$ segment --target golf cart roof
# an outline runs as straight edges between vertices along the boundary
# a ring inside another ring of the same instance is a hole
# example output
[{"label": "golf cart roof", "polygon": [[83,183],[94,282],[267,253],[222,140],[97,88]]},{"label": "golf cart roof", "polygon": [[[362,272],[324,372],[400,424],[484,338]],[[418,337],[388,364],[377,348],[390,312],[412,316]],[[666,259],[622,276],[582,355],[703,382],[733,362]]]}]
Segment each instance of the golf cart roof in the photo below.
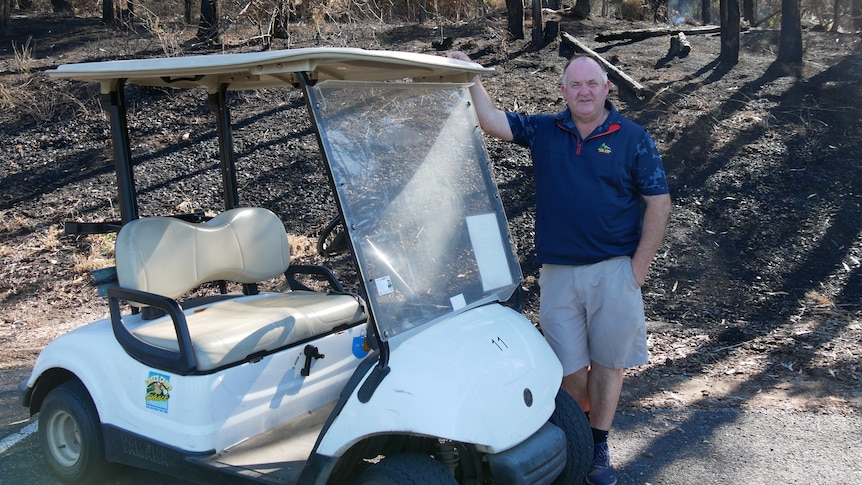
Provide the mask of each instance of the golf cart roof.
[{"label": "golf cart roof", "polygon": [[227,84],[231,90],[254,89],[297,84],[296,73],[303,73],[314,82],[330,79],[364,81],[383,81],[409,78],[419,82],[468,82],[474,75],[491,71],[478,64],[426,54],[347,48],[304,48],[275,51],[109,61],[62,65],[48,72],[49,76],[102,83],[102,93],[113,91],[119,79],[144,86],[201,87],[213,92]]}]

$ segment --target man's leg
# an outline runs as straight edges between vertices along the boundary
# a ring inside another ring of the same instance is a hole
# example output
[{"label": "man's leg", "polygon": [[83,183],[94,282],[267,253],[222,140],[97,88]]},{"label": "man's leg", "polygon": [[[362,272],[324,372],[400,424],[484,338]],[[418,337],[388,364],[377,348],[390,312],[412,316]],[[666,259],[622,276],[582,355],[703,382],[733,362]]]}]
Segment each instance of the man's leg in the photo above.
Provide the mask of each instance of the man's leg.
[{"label": "man's leg", "polygon": [[614,369],[601,366],[593,362],[590,369],[587,386],[591,408],[589,418],[594,440],[594,454],[593,463],[588,473],[586,483],[594,485],[614,485],[618,481],[614,470],[610,463],[610,456],[607,444],[608,433],[612,425],[622,387],[624,373],[623,369]]},{"label": "man's leg", "polygon": [[624,369],[612,369],[592,363],[589,374],[587,386],[590,415],[590,424],[592,428],[607,431],[611,428],[622,389]]},{"label": "man's leg", "polygon": [[588,386],[589,367],[585,367],[573,373],[563,377],[562,386],[565,391],[572,396],[585,413],[589,413],[591,404]]}]

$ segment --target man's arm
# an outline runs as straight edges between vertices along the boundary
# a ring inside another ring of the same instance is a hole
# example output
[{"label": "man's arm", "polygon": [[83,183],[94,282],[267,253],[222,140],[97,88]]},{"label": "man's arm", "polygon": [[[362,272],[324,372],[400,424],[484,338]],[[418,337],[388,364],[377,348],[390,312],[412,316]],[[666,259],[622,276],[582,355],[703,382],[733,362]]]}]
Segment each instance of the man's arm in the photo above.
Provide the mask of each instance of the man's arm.
[{"label": "man's arm", "polygon": [[[506,141],[512,141],[513,135],[506,116],[505,112],[497,108],[477,75],[474,79],[470,90],[482,130],[488,134]],[[466,61],[471,61],[467,55],[459,51],[448,52],[448,57],[451,58]]]},{"label": "man's arm", "polygon": [[671,209],[671,199],[669,194],[651,196],[643,196],[646,206],[643,217],[642,234],[637,248],[632,258],[632,268],[638,285],[642,286],[645,282],[650,265],[664,237]]}]

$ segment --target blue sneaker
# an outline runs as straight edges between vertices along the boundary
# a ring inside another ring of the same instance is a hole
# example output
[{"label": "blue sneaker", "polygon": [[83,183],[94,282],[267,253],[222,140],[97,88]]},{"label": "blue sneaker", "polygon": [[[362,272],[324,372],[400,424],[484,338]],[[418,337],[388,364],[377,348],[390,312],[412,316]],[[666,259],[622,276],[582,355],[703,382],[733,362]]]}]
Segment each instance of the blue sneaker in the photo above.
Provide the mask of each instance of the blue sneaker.
[{"label": "blue sneaker", "polygon": [[615,485],[617,482],[617,477],[613,468],[610,464],[610,457],[607,443],[596,443],[594,446],[594,456],[593,461],[586,478],[586,483],[590,485]]}]

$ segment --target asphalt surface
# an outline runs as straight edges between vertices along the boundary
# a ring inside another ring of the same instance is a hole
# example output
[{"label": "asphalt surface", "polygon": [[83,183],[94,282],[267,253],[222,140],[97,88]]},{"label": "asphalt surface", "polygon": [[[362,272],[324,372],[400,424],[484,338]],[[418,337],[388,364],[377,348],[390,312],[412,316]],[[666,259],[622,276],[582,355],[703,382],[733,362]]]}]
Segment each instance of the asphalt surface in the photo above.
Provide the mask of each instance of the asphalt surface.
[{"label": "asphalt surface", "polygon": [[[619,410],[609,441],[612,459],[618,473],[620,485],[665,484],[861,484],[862,478],[862,417],[855,415],[820,414],[807,412],[789,413],[778,411],[745,411],[727,408],[709,409],[676,408],[645,411]],[[27,434],[34,427],[22,409],[13,407],[17,402],[11,392],[0,395],[0,417],[4,418],[0,439],[0,484],[54,485],[58,483],[44,465],[35,433]],[[167,476],[141,470],[123,469],[108,483],[120,485],[179,485],[187,483]]]}]

